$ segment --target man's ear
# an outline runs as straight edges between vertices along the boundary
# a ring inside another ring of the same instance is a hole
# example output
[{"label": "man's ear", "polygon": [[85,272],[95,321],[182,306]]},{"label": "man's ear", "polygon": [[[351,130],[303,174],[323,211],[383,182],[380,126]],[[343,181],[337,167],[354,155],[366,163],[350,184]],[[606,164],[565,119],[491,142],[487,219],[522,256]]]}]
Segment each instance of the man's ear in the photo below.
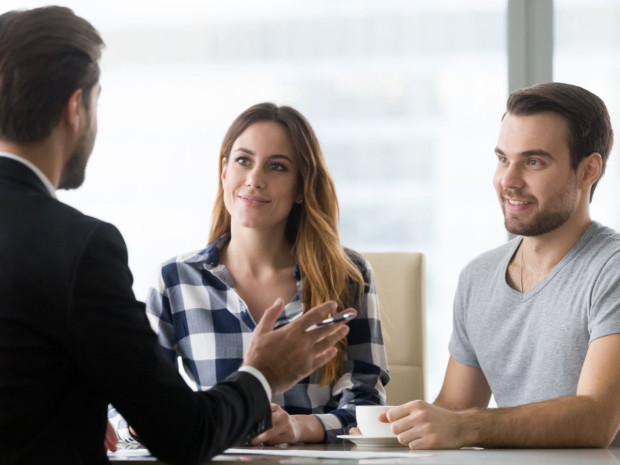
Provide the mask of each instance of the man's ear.
[{"label": "man's ear", "polygon": [[83,93],[82,89],[77,89],[70,97],[65,107],[64,115],[66,122],[71,129],[76,132],[80,130],[82,124],[83,124],[82,120],[86,115],[86,108],[83,101]]},{"label": "man's ear", "polygon": [[602,173],[602,156],[597,152],[593,152],[581,161],[581,175],[580,180],[581,188],[590,190],[591,186],[598,181]]}]

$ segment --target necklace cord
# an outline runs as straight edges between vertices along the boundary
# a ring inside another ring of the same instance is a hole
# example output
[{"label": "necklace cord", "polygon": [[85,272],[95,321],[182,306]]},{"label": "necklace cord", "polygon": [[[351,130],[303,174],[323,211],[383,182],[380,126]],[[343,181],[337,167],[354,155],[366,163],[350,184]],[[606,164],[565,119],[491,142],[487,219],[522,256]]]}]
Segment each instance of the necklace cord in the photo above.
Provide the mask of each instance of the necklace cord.
[{"label": "necklace cord", "polygon": [[525,264],[524,263],[524,253],[523,248],[524,250],[523,244],[521,244],[521,254],[520,252],[521,257],[521,261],[520,280],[520,290],[523,295],[524,293],[524,287],[523,282],[524,268]]}]

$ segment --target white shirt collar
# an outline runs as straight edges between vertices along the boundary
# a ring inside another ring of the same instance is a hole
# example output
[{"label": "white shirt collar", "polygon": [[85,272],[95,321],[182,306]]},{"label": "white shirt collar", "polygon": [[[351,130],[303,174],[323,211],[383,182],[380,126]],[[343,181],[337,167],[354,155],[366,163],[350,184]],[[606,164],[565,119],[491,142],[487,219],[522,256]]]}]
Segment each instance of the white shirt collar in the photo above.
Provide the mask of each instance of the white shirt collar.
[{"label": "white shirt collar", "polygon": [[41,181],[49,192],[52,197],[56,199],[57,198],[55,188],[51,182],[39,168],[29,161],[19,156],[5,152],[0,152],[0,157],[12,159],[17,161],[21,163],[32,170],[34,173]]}]

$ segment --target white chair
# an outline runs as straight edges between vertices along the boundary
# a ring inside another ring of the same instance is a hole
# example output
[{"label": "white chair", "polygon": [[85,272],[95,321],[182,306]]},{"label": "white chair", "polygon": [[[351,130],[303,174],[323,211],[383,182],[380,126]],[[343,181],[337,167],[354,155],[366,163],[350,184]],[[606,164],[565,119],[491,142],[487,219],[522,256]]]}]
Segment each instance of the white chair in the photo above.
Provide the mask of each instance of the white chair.
[{"label": "white chair", "polygon": [[387,405],[399,405],[414,399],[424,399],[424,330],[425,308],[425,284],[424,257],[421,253],[393,252],[384,253],[364,253],[363,255],[371,264],[376,280],[383,335],[391,379],[386,387]]}]

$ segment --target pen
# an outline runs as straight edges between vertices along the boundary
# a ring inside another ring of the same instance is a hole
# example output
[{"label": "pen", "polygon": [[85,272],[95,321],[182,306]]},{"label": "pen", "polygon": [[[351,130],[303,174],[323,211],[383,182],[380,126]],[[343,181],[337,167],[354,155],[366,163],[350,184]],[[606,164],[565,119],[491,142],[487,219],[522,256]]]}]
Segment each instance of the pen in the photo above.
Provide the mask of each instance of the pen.
[{"label": "pen", "polygon": [[306,332],[311,331],[320,327],[333,324],[344,321],[347,321],[355,317],[355,314],[350,312],[346,312],[323,320],[317,324],[309,326],[306,330]]}]

